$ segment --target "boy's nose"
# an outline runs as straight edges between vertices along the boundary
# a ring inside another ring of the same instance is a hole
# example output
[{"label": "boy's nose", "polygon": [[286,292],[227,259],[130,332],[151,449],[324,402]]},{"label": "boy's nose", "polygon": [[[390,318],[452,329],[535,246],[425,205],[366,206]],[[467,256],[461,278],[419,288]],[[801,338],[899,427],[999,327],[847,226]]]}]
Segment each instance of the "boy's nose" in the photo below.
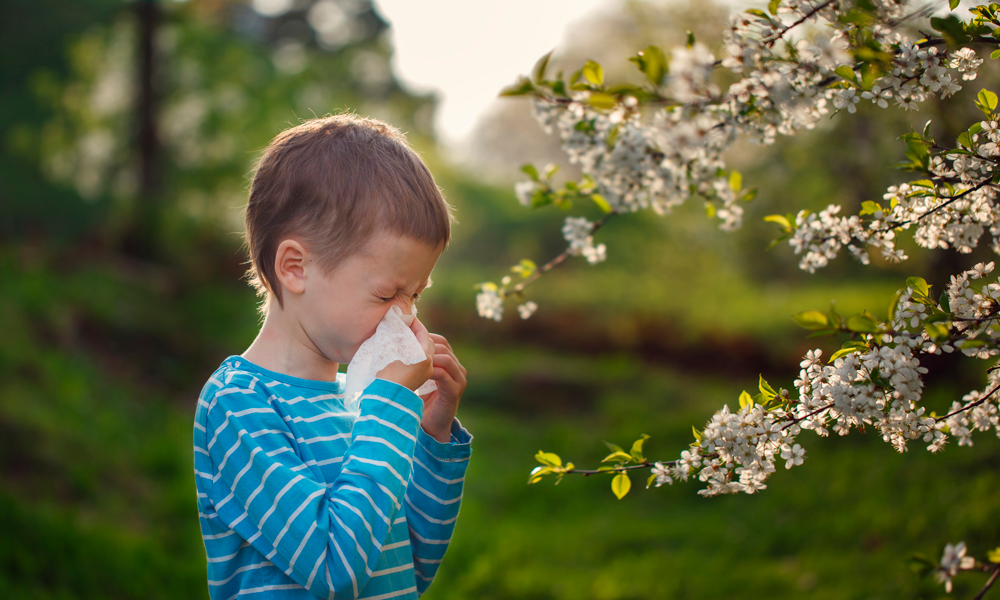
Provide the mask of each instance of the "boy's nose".
[{"label": "boy's nose", "polygon": [[413,306],[412,302],[404,301],[406,300],[402,300],[397,303],[404,315],[408,315],[412,314],[413,310]]}]

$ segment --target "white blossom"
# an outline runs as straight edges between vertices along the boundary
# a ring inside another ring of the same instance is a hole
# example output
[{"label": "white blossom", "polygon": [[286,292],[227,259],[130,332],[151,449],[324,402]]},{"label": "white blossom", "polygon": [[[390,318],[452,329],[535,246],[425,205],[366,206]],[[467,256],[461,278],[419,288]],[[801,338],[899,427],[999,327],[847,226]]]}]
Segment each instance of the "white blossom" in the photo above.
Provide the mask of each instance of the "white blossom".
[{"label": "white blossom", "polygon": [[478,315],[484,318],[492,319],[498,322],[502,319],[503,307],[503,300],[498,294],[497,290],[493,288],[484,287],[476,298]]},{"label": "white blossom", "polygon": [[963,74],[963,80],[974,80],[977,75],[977,71],[983,62],[971,48],[961,48],[952,54],[949,66],[954,69],[956,69]]},{"label": "white blossom", "polygon": [[536,303],[532,301],[528,301],[518,306],[517,309],[521,318],[526,320],[536,311],[538,307]]},{"label": "white blossom", "polygon": [[961,570],[965,570],[972,569],[975,564],[975,559],[966,555],[967,549],[964,541],[954,545],[950,543],[946,545],[939,567],[936,572],[936,577],[939,583],[943,583],[947,594],[952,592],[952,583],[951,579]]}]

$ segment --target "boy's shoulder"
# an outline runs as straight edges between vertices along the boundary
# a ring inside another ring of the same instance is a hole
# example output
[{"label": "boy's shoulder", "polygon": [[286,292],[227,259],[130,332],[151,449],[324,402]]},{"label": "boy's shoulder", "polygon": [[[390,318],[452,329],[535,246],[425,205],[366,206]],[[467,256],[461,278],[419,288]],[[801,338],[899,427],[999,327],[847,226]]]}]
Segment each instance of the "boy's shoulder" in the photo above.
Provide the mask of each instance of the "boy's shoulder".
[{"label": "boy's shoulder", "polygon": [[227,358],[207,380],[201,391],[199,404],[206,407],[211,407],[228,395],[255,396],[266,402],[271,399],[284,400],[293,397],[342,398],[345,385],[345,373],[339,373],[336,382],[310,381],[267,370],[252,363],[241,356],[235,355]]},{"label": "boy's shoulder", "polygon": [[216,397],[220,392],[231,390],[240,390],[255,391],[262,386],[266,389],[268,383],[267,379],[253,369],[251,365],[242,357],[233,355],[227,358],[221,364],[212,374],[203,386],[200,396],[201,400],[210,401]]}]

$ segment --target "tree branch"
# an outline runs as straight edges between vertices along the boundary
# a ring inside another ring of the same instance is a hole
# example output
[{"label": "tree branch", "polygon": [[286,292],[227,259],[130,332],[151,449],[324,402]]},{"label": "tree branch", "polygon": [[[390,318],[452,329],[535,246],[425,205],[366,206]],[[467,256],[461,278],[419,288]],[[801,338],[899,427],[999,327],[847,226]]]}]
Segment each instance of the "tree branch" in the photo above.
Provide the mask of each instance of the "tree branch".
[{"label": "tree branch", "polygon": [[[638,469],[651,468],[655,464],[647,461],[642,463],[633,465],[629,465],[618,467],[614,467],[610,469],[598,470],[570,469],[563,472],[587,476],[609,473],[615,473]],[[674,461],[664,462],[660,463],[666,466],[674,466],[677,462],[675,459]]]},{"label": "tree branch", "polygon": [[[569,248],[568,248],[548,262],[537,269],[532,275],[510,288],[502,291],[502,297],[518,294],[541,277],[541,275],[551,270],[562,263],[569,257],[574,255]],[[590,233],[592,235],[598,231],[608,220],[619,213],[613,211],[594,223]]]},{"label": "tree branch", "polygon": [[797,418],[793,417],[788,424],[787,424],[779,431],[783,431],[798,423],[815,415],[825,410],[827,410],[835,406],[834,402],[827,405],[819,408],[801,417]]},{"label": "tree branch", "polygon": [[804,15],[799,19],[791,24],[784,27],[771,38],[766,40],[762,40],[769,48],[780,39],[789,31],[800,25],[814,16],[820,11],[834,3],[835,0],[827,0],[827,1],[815,7]]},{"label": "tree branch", "polygon": [[937,418],[935,422],[940,422],[955,415],[959,414],[982,404],[1000,389],[1000,383],[986,394],[976,401],[962,408],[956,410],[942,417]]},{"label": "tree branch", "polygon": [[998,567],[994,567],[992,574],[988,580],[985,585],[980,591],[972,600],[981,600],[984,596],[990,589],[996,581],[1000,575],[1000,566],[996,566]]}]

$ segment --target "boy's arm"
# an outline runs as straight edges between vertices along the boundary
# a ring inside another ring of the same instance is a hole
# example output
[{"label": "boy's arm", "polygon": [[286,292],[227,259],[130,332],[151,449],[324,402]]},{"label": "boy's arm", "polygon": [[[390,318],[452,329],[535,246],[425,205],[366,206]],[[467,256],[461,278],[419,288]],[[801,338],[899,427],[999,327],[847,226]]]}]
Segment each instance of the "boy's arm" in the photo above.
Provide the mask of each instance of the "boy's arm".
[{"label": "boy's arm", "polygon": [[[343,462],[341,474],[330,487],[313,479],[295,450],[293,437],[282,417],[270,406],[267,388],[258,384],[255,389],[222,388],[211,402],[207,415],[207,449],[214,465],[213,495],[218,516],[264,557],[313,594],[325,598],[356,598],[373,571],[394,518],[402,505],[423,408],[421,400],[411,391],[395,383],[377,379],[363,392],[360,409]],[[230,556],[207,557],[212,563],[236,560],[243,549]]]},{"label": "boy's arm", "polygon": [[423,594],[435,576],[452,536],[461,503],[465,474],[471,452],[471,436],[455,418],[452,424],[450,443],[440,443],[420,428],[417,432],[417,443],[414,455],[414,466],[405,497],[405,507],[413,556],[418,593]]}]

